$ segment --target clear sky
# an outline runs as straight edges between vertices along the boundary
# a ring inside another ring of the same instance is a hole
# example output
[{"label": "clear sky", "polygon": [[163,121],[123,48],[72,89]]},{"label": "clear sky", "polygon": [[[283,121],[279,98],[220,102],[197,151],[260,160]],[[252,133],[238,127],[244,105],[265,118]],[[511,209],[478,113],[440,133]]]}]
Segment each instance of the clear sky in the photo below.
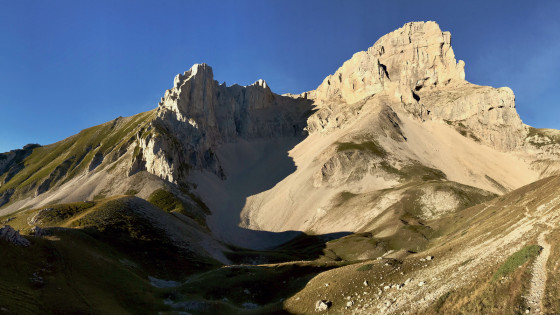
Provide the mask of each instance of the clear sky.
[{"label": "clear sky", "polygon": [[512,87],[516,95],[518,111],[524,122],[534,126],[560,129],[560,1],[410,1],[398,0],[376,1],[201,1],[157,1],[125,0],[54,1],[0,0],[0,153],[30,143],[49,144],[63,139],[85,128],[111,120],[119,116],[128,116],[155,108],[159,99],[172,84],[174,75],[189,69],[192,64],[205,62],[213,67],[216,81],[246,85],[262,77],[276,93],[298,93],[316,88],[326,76],[332,73],[355,52],[367,49],[380,37],[410,21],[433,20],[438,22],[443,30],[452,32],[452,44],[457,58],[465,60],[467,80],[477,84]]}]

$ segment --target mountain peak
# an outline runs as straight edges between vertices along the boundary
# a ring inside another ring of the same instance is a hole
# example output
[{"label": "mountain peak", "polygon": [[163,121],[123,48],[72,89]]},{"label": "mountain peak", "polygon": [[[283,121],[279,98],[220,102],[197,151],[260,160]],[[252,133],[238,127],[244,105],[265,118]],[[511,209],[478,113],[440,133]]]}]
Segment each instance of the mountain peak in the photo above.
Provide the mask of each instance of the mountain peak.
[{"label": "mountain peak", "polygon": [[261,87],[265,89],[269,89],[269,88],[265,80],[261,79],[260,79],[256,81],[250,86],[256,86]]},{"label": "mountain peak", "polygon": [[199,77],[204,81],[206,77],[213,81],[213,71],[211,67],[205,63],[198,63],[193,65],[190,69],[182,74],[177,74],[174,79],[174,87],[176,88],[180,86],[184,82],[192,78]]},{"label": "mountain peak", "polygon": [[413,22],[407,23],[402,27],[382,37],[371,47],[366,51],[358,52],[332,75],[328,76],[317,89],[317,99],[322,100],[334,99],[352,103],[378,93],[390,87],[399,87],[399,90],[414,89],[418,87],[441,85],[446,85],[452,82],[464,81],[464,61],[457,62],[451,44],[451,36],[449,32],[442,32],[438,24],[431,21],[426,22]]}]

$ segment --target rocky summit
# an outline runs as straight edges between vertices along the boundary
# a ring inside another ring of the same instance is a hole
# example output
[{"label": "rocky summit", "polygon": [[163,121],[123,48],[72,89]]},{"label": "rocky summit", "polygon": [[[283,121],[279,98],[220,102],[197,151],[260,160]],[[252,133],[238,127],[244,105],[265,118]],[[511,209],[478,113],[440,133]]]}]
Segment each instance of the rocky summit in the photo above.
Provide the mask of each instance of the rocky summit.
[{"label": "rocky summit", "polygon": [[554,263],[560,256],[560,130],[534,128],[523,123],[516,110],[514,92],[506,87],[481,86],[465,81],[466,64],[455,59],[450,32],[443,32],[436,22],[412,22],[380,38],[372,47],[355,54],[311,92],[278,95],[262,78],[247,86],[219,84],[208,64],[197,64],[175,77],[153,110],[92,127],[51,145],[29,145],[0,155],[0,224],[0,313],[88,313],[297,314],[552,314],[560,312],[560,276]]}]

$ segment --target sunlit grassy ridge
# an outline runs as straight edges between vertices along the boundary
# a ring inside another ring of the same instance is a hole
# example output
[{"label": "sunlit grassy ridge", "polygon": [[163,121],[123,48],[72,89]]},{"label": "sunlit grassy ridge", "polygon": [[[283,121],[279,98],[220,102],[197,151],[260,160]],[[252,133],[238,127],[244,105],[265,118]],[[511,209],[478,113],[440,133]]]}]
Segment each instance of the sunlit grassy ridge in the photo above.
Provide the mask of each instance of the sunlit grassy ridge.
[{"label": "sunlit grassy ridge", "polygon": [[118,155],[120,150],[124,149],[134,141],[137,132],[147,125],[155,113],[155,109],[126,118],[118,118],[110,122],[86,129],[75,135],[51,145],[35,148],[32,154],[23,161],[24,167],[0,188],[0,193],[9,189],[22,189],[24,193],[37,187],[41,187],[41,191],[46,191],[61,180],[65,181],[84,171],[90,164],[96,153],[105,157],[111,154]]},{"label": "sunlit grassy ridge", "polygon": [[160,208],[168,212],[176,211],[181,212],[185,211],[184,204],[176,197],[170,192],[164,189],[158,189],[153,192],[148,198],[147,200],[151,203]]},{"label": "sunlit grassy ridge", "polygon": [[[91,202],[83,202],[53,205],[38,209],[23,210],[8,216],[0,217],[0,222],[5,220],[10,219],[8,224],[24,233],[29,233],[32,226],[36,225],[47,229],[70,228],[80,230],[100,241],[111,246],[120,252],[126,253],[152,274],[173,275],[184,275],[217,266],[219,263],[200,254],[178,246],[176,242],[165,232],[165,226],[154,221],[161,217],[170,216],[166,212],[153,206],[139,198],[130,196],[116,196]],[[173,269],[163,268],[166,263],[174,265]],[[30,222],[33,217],[35,222]]]}]

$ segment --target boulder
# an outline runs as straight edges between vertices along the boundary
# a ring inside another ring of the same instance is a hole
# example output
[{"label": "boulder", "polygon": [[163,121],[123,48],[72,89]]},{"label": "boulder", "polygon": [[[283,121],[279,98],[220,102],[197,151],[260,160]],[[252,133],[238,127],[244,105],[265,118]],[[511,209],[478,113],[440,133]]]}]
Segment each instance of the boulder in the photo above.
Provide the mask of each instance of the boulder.
[{"label": "boulder", "polygon": [[30,242],[25,237],[21,236],[19,232],[15,230],[11,227],[11,226],[7,225],[1,228],[0,229],[0,240],[3,240],[17,246],[23,246],[25,247],[30,245]]},{"label": "boulder", "polygon": [[35,236],[37,237],[41,237],[49,235],[49,233],[45,230],[39,227],[39,226],[35,226],[31,228],[31,232],[30,234]]},{"label": "boulder", "polygon": [[331,307],[332,303],[331,301],[325,300],[318,300],[316,303],[315,307],[315,311],[320,312],[326,311],[327,310]]},{"label": "boulder", "polygon": [[264,80],[259,80],[248,86],[219,84],[214,78],[212,68],[206,64],[195,64],[187,71],[175,77],[172,88],[166,91],[158,107],[157,116],[148,128],[137,137],[139,144],[130,174],[145,170],[170,182],[179,183],[185,181],[189,170],[185,166],[196,169],[205,169],[221,177],[225,177],[219,160],[215,153],[220,144],[236,142],[240,140],[264,139],[299,136],[303,135],[307,117],[309,113],[311,101],[275,94]]}]

